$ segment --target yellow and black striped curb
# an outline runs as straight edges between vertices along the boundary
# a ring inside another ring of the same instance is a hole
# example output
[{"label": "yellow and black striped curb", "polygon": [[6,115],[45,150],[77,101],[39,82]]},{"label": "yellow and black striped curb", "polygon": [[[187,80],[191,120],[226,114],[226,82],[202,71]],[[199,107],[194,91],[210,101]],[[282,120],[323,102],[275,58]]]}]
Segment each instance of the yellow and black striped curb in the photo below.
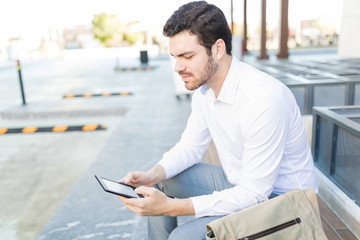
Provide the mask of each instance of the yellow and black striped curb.
[{"label": "yellow and black striped curb", "polygon": [[17,133],[28,133],[49,132],[59,132],[80,131],[91,131],[102,130],[106,130],[106,126],[98,124],[85,124],[87,125],[69,126],[65,125],[61,125],[49,127],[40,127],[30,126],[22,128],[0,128],[0,135],[6,134]]},{"label": "yellow and black striped curb", "polygon": [[123,96],[134,95],[130,92],[121,92],[119,93],[99,93],[93,94],[95,93],[76,94],[66,94],[62,97],[65,98],[78,98],[82,97],[86,98],[95,97],[101,97],[118,96]]},{"label": "yellow and black striped curb", "polygon": [[149,66],[142,66],[138,67],[117,67],[114,69],[118,72],[125,72],[140,71],[138,72],[143,71],[150,71],[156,68],[157,67]]}]

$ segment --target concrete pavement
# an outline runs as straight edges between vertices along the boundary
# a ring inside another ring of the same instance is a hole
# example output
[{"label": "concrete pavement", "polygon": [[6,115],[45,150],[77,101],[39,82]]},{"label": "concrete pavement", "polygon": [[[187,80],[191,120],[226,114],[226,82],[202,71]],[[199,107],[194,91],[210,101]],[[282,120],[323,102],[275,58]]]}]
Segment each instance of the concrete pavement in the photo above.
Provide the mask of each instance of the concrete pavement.
[{"label": "concrete pavement", "polygon": [[146,239],[146,223],[145,218],[140,217],[127,210],[115,196],[104,192],[94,178],[94,174],[117,180],[123,176],[129,171],[138,170],[145,170],[149,168],[160,159],[164,151],[168,150],[179,138],[189,112],[189,102],[179,102],[175,99],[173,84],[167,62],[159,62],[160,67],[151,72],[134,74],[133,83],[138,89],[133,96],[121,102],[122,106],[126,106],[128,112],[110,137],[93,163],[83,175],[38,237],[39,240],[46,239]]},{"label": "concrete pavement", "polygon": [[[23,107],[17,91],[16,78],[10,68],[2,70],[4,87],[1,91],[1,116],[0,127],[6,127],[67,125],[95,123],[107,125],[107,130],[90,132],[15,134],[0,135],[0,170],[2,174],[0,183],[2,188],[0,202],[2,206],[7,206],[0,214],[0,238],[12,240],[37,239],[145,239],[146,221],[125,209],[121,202],[114,196],[103,191],[94,178],[94,174],[114,179],[120,178],[129,170],[145,170],[161,158],[162,154],[178,140],[190,110],[190,102],[185,99],[180,102],[175,98],[175,90],[169,61],[165,59],[150,59],[150,64],[157,65],[156,69],[146,72],[115,72],[115,59],[105,59],[77,62],[65,62],[57,60],[33,65],[23,69],[25,90],[28,104]],[[130,91],[134,95],[124,96],[63,99],[62,95],[70,93],[109,92]],[[123,66],[138,65],[138,59],[121,60]]]}]

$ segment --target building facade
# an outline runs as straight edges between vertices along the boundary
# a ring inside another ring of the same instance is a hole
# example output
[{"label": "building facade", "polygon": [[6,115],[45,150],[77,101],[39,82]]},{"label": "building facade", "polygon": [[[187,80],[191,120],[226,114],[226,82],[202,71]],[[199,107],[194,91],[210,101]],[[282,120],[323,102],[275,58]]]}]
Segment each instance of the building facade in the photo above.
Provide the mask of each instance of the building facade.
[{"label": "building facade", "polygon": [[359,12],[360,6],[360,0],[343,0],[343,10],[341,26],[341,32],[340,36],[338,49],[338,53],[340,57],[345,57],[356,58],[360,57],[360,11]]}]

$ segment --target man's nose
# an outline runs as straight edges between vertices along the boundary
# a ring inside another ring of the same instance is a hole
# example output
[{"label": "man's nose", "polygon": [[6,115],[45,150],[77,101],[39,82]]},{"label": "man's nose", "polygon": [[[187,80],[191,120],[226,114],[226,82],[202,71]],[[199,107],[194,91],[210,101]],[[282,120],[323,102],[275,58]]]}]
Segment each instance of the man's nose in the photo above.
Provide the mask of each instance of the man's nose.
[{"label": "man's nose", "polygon": [[178,58],[175,60],[175,62],[174,71],[176,72],[180,72],[184,70],[185,70],[185,66],[182,60]]}]

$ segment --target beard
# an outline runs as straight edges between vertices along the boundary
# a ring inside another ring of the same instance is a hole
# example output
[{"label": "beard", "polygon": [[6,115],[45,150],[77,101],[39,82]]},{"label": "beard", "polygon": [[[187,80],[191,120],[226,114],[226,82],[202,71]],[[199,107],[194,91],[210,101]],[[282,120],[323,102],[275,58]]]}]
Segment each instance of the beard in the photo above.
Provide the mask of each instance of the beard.
[{"label": "beard", "polygon": [[[206,64],[203,68],[200,74],[200,78],[196,78],[192,81],[188,82],[185,82],[185,87],[189,90],[195,90],[204,84],[212,78],[215,74],[218,69],[218,64],[216,64],[212,56],[209,56],[208,60]],[[186,73],[189,74],[193,77],[195,76],[191,73]],[[181,72],[178,73],[181,75]]]}]

